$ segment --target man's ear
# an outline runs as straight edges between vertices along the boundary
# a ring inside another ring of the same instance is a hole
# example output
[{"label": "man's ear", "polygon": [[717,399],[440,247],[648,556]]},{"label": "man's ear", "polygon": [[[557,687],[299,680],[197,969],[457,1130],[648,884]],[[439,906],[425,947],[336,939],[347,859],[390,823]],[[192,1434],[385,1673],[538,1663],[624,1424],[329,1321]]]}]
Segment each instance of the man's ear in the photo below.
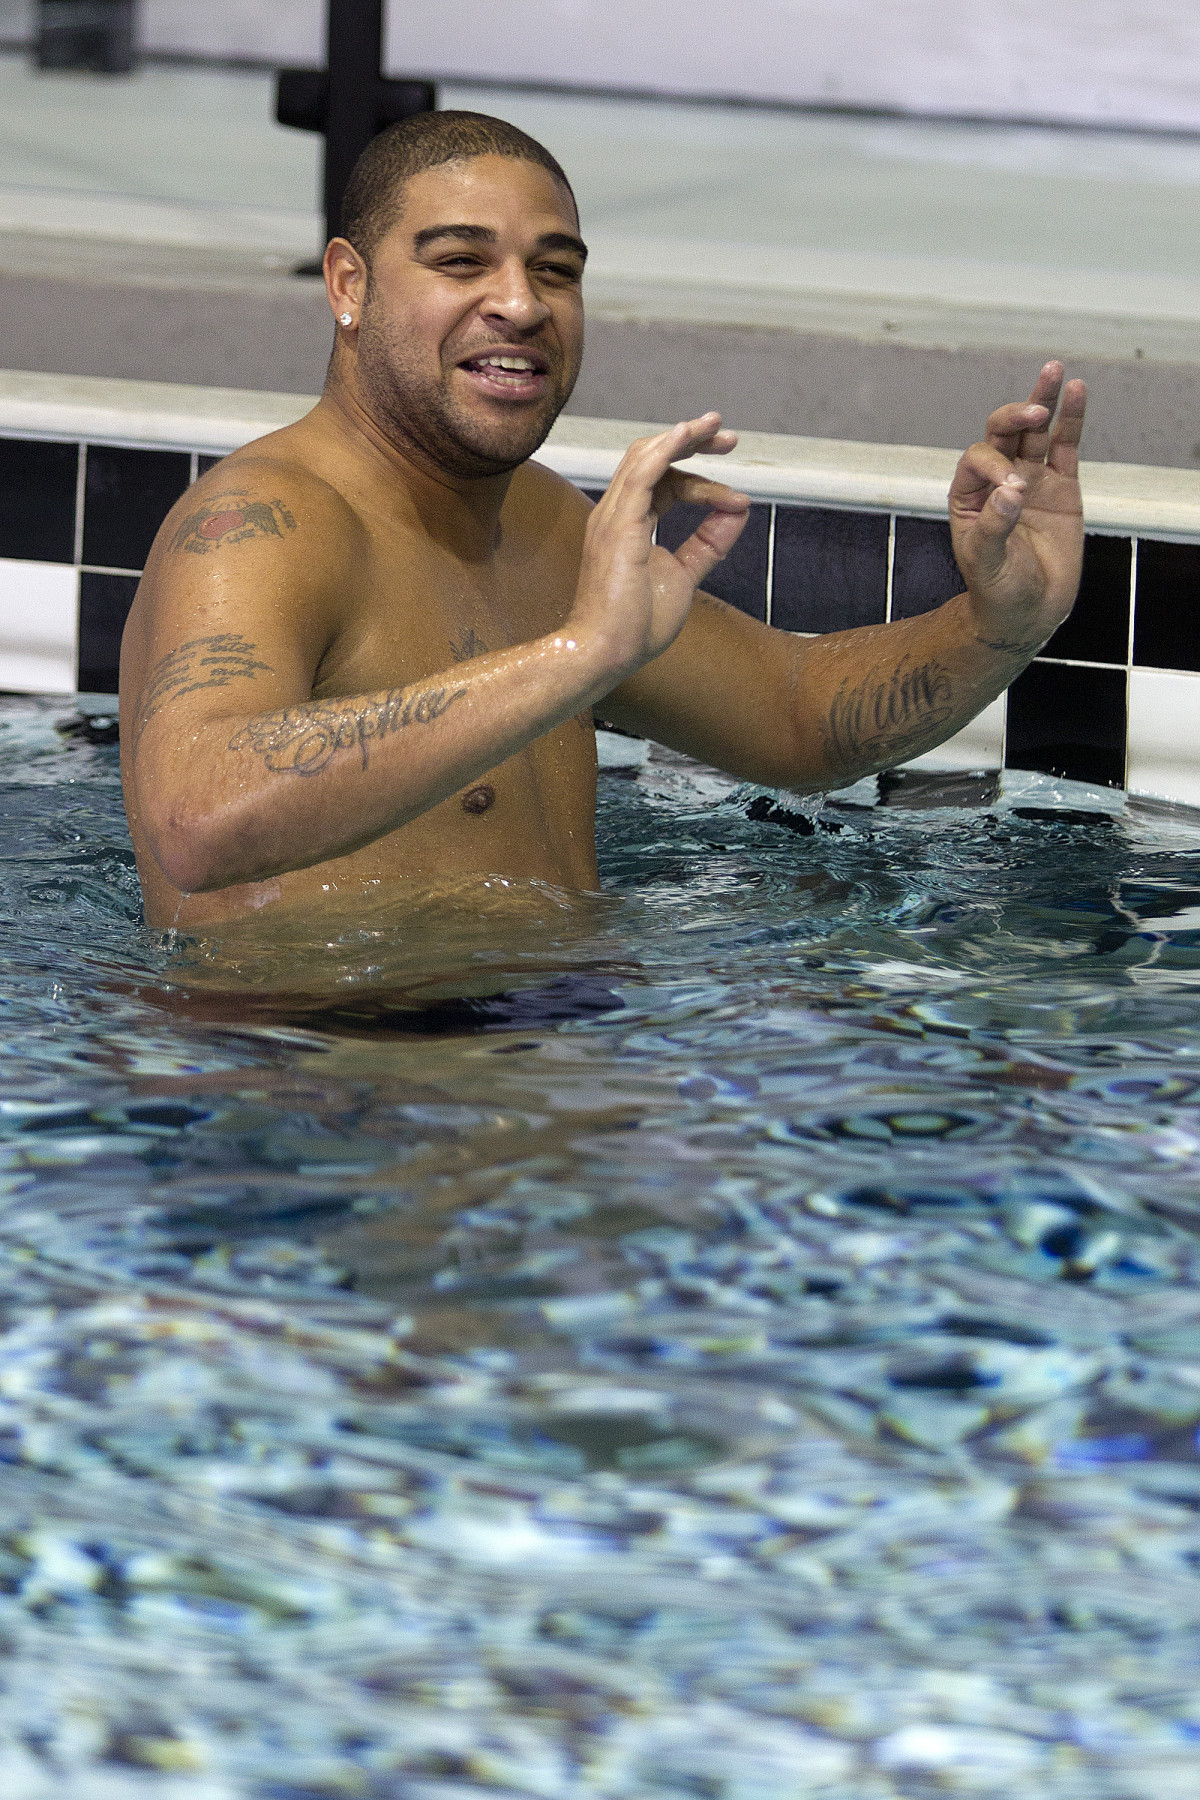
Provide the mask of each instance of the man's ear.
[{"label": "man's ear", "polygon": [[364,259],[346,239],[336,236],[328,243],[323,260],[323,270],[328,300],[335,319],[344,331],[356,331],[367,286],[367,268]]}]

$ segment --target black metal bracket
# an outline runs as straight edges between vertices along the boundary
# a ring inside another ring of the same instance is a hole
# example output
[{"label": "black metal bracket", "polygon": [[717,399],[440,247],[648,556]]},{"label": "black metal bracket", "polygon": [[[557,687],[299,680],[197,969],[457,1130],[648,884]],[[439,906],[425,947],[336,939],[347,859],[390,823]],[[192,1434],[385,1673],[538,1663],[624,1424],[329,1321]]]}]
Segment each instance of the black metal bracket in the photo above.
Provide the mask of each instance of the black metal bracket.
[{"label": "black metal bracket", "polygon": [[[276,117],[279,123],[293,128],[324,133],[327,128],[329,116],[329,75],[324,69],[281,69],[277,73]],[[375,133],[418,113],[434,109],[436,94],[434,83],[380,78],[376,92]]]},{"label": "black metal bracket", "polygon": [[[326,69],[283,69],[277,73],[276,118],[283,126],[324,133],[325,145],[323,194],[327,239],[340,234],[342,197],[354,163],[376,134],[388,126],[436,107],[436,88],[430,81],[387,79],[382,74],[383,0],[328,0],[328,65]],[[319,274],[321,264],[304,264],[296,273]]]},{"label": "black metal bracket", "polygon": [[39,0],[36,13],[35,65],[43,70],[82,71],[109,74],[131,73],[136,63],[134,35],[134,0]]}]

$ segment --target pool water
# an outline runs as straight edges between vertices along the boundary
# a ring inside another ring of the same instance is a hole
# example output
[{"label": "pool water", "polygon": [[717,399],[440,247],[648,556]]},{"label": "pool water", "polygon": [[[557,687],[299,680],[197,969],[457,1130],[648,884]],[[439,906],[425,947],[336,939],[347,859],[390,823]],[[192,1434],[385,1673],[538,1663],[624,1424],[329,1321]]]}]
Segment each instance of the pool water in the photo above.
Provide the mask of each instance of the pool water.
[{"label": "pool water", "polygon": [[0,702],[0,901],[6,950],[0,1014],[0,1756],[5,1800],[467,1800],[476,1796],[666,1800],[859,1800],[990,1792],[1012,1800],[1195,1800],[1200,1765],[1200,827],[1186,816],[1032,776],[875,783],[822,803],[761,795],[664,753],[600,783],[601,895],[574,896],[502,883],[276,936],[255,924],[219,943],[144,931],[112,746],[67,703]]}]

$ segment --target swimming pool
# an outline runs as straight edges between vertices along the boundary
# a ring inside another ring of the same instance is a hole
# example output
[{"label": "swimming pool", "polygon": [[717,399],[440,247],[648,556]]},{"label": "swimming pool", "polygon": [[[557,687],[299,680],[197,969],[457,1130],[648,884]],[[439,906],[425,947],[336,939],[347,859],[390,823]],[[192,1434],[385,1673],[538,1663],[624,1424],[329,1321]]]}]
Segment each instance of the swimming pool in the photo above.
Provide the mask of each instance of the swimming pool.
[{"label": "swimming pool", "polygon": [[[1195,817],[1031,774],[899,775],[820,803],[758,794],[664,752],[600,782],[601,895],[488,886],[404,922],[382,912],[276,948],[249,935],[223,947],[145,934],[103,702],[0,700],[5,977],[0,1065],[0,1763],[11,1800],[241,1800],[466,1800],[470,1796],[864,1800],[985,1791],[1013,1800],[1185,1800],[1200,1764],[1196,1663],[1200,1612],[1200,1035],[1200,827]],[[226,958],[249,1001],[230,1008]]]}]

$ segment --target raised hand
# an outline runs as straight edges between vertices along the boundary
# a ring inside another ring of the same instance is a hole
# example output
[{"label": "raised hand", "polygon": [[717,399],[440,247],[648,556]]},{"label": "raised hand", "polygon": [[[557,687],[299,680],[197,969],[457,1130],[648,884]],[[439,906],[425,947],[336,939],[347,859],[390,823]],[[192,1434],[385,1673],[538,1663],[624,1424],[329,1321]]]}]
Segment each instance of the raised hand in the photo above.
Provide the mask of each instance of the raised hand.
[{"label": "raised hand", "polygon": [[[695,590],[738,539],[749,513],[749,497],[716,482],[673,468],[672,463],[698,454],[726,454],[736,446],[736,435],[721,428],[720,414],[711,412],[650,438],[635,441],[622,459],[608,489],[589,518],[575,603],[566,627],[580,634],[590,634],[601,642],[617,681],[660,654],[674,639],[685,623]],[[657,519],[679,501],[710,508],[697,530],[673,553],[652,542]]]},{"label": "raised hand", "polygon": [[967,584],[982,641],[993,647],[1031,655],[1070,613],[1081,575],[1084,532],[1078,476],[1078,452],[1086,406],[1086,386],[1081,380],[1064,381],[1063,364],[1053,361],[1044,365],[1027,403],[1000,406],[989,418],[984,441],[973,445],[960,460],[948,497],[954,553]]}]

